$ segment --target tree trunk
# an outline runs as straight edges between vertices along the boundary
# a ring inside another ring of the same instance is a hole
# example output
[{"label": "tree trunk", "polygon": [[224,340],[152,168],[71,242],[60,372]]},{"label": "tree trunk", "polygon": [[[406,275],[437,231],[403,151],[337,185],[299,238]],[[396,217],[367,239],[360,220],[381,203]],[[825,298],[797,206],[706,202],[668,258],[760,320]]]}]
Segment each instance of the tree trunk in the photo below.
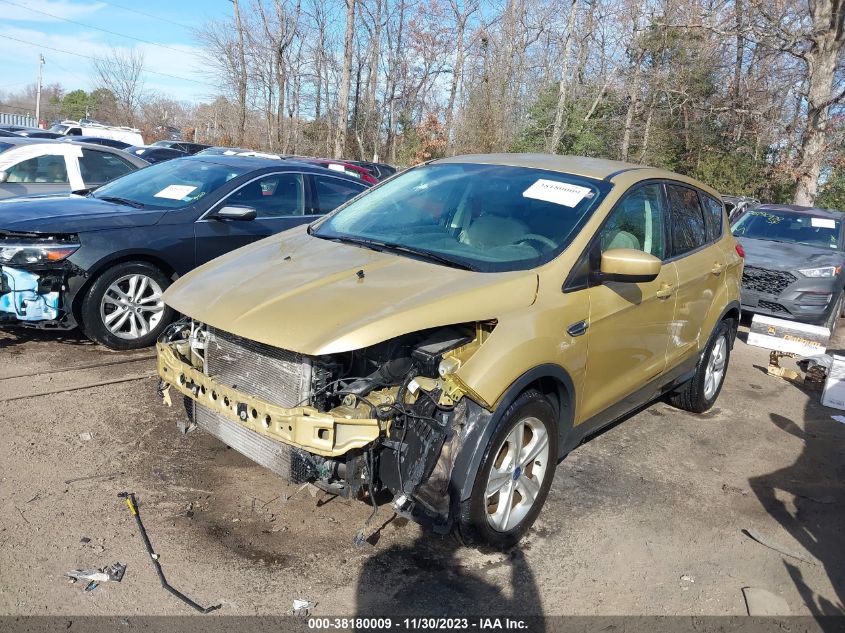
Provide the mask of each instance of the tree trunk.
[{"label": "tree trunk", "polygon": [[452,78],[444,128],[444,134],[447,141],[447,155],[453,155],[454,143],[452,136],[452,128],[454,117],[454,110],[458,87],[461,79],[464,61],[464,38],[465,34],[466,20],[461,16],[458,20],[458,28],[456,36],[456,44],[457,48],[455,60],[455,64],[452,74]]},{"label": "tree trunk", "polygon": [[636,58],[635,65],[634,74],[629,87],[628,98],[628,103],[620,148],[620,161],[628,161],[634,117],[640,101],[639,94],[639,82],[641,71],[641,58]]},{"label": "tree trunk", "polygon": [[239,63],[239,74],[237,80],[239,118],[238,127],[236,133],[236,145],[241,146],[243,143],[245,133],[246,121],[247,73],[246,67],[244,35],[239,6],[239,0],[231,0],[233,4],[235,22],[238,38],[238,46],[237,51]]},{"label": "tree trunk", "polygon": [[569,83],[569,72],[570,42],[574,25],[577,0],[572,0],[568,17],[562,52],[561,77],[559,82],[558,91],[558,98],[555,113],[552,135],[546,146],[546,150],[551,153],[555,153],[559,150],[559,146],[562,138],[565,113],[567,98],[567,91]]},{"label": "tree trunk", "polygon": [[845,42],[845,0],[808,0],[813,23],[811,49],[805,53],[807,68],[807,95],[806,106],[807,116],[799,147],[797,171],[798,175],[793,201],[795,205],[812,206],[818,191],[818,181],[827,144],[826,135],[838,58]]},{"label": "tree trunk", "polygon": [[341,82],[338,100],[338,127],[334,150],[334,158],[338,159],[342,157],[345,150],[347,134],[348,103],[349,99],[353,45],[355,9],[355,0],[346,0],[347,7],[345,41],[344,46],[344,58]]}]

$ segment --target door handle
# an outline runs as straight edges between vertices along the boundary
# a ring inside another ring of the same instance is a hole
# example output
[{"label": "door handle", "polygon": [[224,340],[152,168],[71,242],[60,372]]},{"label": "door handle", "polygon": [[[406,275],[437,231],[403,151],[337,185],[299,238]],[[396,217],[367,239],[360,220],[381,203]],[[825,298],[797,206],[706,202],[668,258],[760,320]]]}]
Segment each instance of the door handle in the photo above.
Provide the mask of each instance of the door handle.
[{"label": "door handle", "polygon": [[567,332],[570,336],[575,337],[585,334],[589,326],[586,320],[582,320],[571,325],[567,328]]},{"label": "door handle", "polygon": [[674,291],[674,287],[670,283],[663,282],[660,287],[655,293],[658,298],[663,299],[670,297]]},{"label": "door handle", "polygon": [[711,270],[711,273],[715,275],[719,275],[725,269],[725,265],[722,264],[717,262],[717,264],[716,262]]}]

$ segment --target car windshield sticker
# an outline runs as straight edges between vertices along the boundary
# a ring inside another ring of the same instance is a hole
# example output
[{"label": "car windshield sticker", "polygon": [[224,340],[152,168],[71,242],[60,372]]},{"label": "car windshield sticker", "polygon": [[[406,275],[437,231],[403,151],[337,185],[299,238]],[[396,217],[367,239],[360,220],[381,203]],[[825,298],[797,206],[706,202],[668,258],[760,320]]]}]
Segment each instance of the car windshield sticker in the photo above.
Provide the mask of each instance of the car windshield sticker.
[{"label": "car windshield sticker", "polygon": [[543,179],[539,179],[521,194],[525,197],[574,208],[579,203],[586,197],[588,198],[592,197],[593,193],[590,189],[586,187]]},{"label": "car windshield sticker", "polygon": [[836,227],[835,220],[826,218],[820,218],[815,217],[811,218],[811,227],[818,228],[826,228],[835,229]]},{"label": "car windshield sticker", "polygon": [[328,169],[343,172],[344,170],[344,165],[334,164],[331,163],[327,165]]},{"label": "car windshield sticker", "polygon": [[155,197],[176,200],[181,200],[198,188],[195,186],[181,185],[170,185],[154,195]]}]

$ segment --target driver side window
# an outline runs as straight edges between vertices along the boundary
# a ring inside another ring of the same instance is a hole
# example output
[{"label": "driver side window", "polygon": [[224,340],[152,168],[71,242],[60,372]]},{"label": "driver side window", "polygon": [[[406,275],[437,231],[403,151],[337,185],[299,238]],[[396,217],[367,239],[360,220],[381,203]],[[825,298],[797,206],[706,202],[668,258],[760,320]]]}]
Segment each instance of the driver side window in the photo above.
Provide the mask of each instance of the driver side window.
[{"label": "driver side window", "polygon": [[664,236],[665,212],[661,184],[655,183],[640,187],[624,196],[611,213],[600,234],[601,252],[617,248],[628,248],[648,253],[662,260],[665,256],[665,241]]}]

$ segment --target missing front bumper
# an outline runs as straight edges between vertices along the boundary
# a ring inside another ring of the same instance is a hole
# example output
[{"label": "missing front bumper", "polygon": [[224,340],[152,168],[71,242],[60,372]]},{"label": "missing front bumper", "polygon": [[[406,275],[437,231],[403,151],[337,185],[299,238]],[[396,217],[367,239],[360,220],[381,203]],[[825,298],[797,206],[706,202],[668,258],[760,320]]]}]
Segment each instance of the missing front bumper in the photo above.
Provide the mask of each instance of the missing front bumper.
[{"label": "missing front bumper", "polygon": [[53,273],[32,272],[2,265],[0,269],[0,318],[7,321],[31,322],[54,321],[60,319],[60,303],[63,280]]},{"label": "missing front bumper", "polygon": [[376,440],[382,431],[378,420],[369,418],[340,418],[308,406],[285,408],[246,394],[236,389],[220,383],[181,360],[169,344],[159,342],[157,346],[158,356],[158,373],[163,381],[204,408],[264,438],[298,448],[323,457],[340,457],[352,450],[362,448]]}]

